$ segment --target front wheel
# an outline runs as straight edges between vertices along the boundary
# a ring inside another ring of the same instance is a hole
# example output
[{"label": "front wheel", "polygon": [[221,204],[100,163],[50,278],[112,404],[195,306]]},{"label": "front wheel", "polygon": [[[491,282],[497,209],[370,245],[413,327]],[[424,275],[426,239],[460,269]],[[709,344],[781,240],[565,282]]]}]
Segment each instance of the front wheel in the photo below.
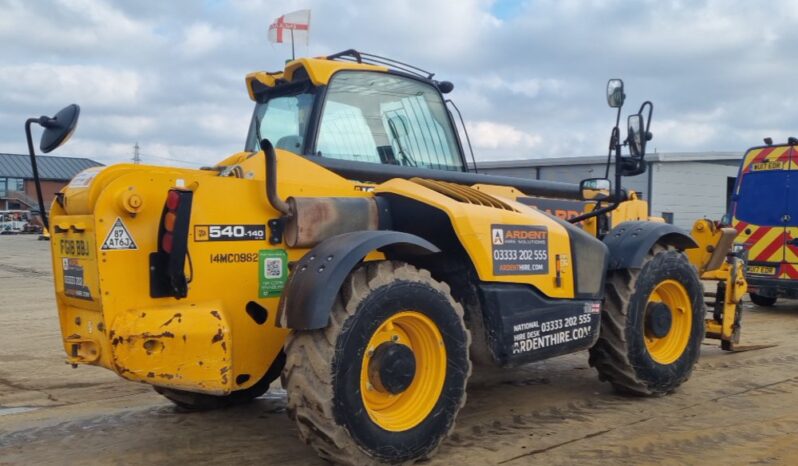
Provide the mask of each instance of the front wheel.
[{"label": "front wheel", "polygon": [[448,286],[433,279],[428,272],[403,263],[386,261],[366,264],[355,270],[346,281],[332,310],[329,326],[322,330],[294,332],[286,342],[287,361],[282,380],[287,391],[289,415],[297,422],[301,437],[323,457],[335,463],[352,464],[399,463],[417,460],[429,456],[452,430],[455,418],[466,399],[465,390],[471,367],[468,357],[470,335],[464,324],[462,307],[452,299]]},{"label": "front wheel", "polygon": [[590,365],[596,368],[602,381],[609,381],[620,393],[642,395],[662,395],[672,391],[688,379],[699,356],[700,346],[704,336],[704,318],[703,289],[696,271],[682,252],[657,245],[649,253],[640,269],[627,269],[610,272],[607,281],[605,302],[602,311],[602,320],[599,340],[590,351]]},{"label": "front wheel", "polygon": [[752,292],[753,293],[749,293],[751,300],[755,305],[765,307],[770,307],[774,305],[777,301],[777,297],[772,297],[760,295]]}]

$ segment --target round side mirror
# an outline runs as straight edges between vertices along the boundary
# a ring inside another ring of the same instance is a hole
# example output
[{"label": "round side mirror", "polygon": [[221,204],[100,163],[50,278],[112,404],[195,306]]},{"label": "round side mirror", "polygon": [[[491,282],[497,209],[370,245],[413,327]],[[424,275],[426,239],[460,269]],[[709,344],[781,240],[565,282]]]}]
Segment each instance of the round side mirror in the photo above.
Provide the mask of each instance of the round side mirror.
[{"label": "round side mirror", "polygon": [[45,128],[40,141],[40,150],[44,153],[48,153],[54,150],[68,141],[75,129],[77,124],[80,112],[79,106],[75,104],[71,104],[58,112],[55,116],[51,118],[43,116],[39,120],[39,124]]},{"label": "round side mirror", "polygon": [[622,107],[625,99],[624,89],[624,85],[622,79],[609,79],[607,87],[607,97],[608,105],[612,108],[617,108]]}]

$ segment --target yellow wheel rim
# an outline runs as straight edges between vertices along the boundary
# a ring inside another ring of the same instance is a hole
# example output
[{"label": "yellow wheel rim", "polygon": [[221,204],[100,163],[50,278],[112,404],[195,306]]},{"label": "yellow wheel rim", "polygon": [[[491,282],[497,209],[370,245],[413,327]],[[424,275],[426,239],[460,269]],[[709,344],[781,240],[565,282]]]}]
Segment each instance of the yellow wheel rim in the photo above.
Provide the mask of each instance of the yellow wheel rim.
[{"label": "yellow wheel rim", "polygon": [[[423,421],[431,412],[438,400],[445,382],[447,365],[446,349],[440,332],[437,326],[431,319],[417,311],[403,311],[392,316],[383,322],[371,336],[362,361],[360,386],[363,403],[371,420],[385,430],[397,432],[411,429]],[[378,387],[370,381],[368,367],[375,350],[382,344],[390,342],[405,345],[412,351],[416,364],[415,375],[407,388],[400,393],[394,394]]]},{"label": "yellow wheel rim", "polygon": [[649,297],[647,304],[654,303],[661,303],[666,305],[670,311],[671,321],[670,329],[667,334],[658,338],[645,331],[644,339],[646,347],[652,359],[661,364],[670,364],[679,359],[688,345],[692,328],[692,306],[689,294],[682,284],[674,280],[666,280],[659,283],[654,289]]}]

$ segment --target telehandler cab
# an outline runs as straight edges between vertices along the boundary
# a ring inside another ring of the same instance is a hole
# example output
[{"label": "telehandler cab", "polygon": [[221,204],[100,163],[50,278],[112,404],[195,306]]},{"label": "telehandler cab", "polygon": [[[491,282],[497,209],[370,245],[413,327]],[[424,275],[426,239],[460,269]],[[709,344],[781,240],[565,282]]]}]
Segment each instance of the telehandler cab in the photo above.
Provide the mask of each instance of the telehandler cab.
[{"label": "telehandler cab", "polygon": [[[689,378],[707,329],[729,348],[740,334],[736,308],[745,286],[737,260],[729,255],[728,231],[706,221],[698,222],[693,236],[648,214],[648,204],[621,188],[622,177],[643,173],[652,107],[649,101],[629,118],[628,137],[622,140],[618,126],[624,97],[622,81],[610,80],[608,101],[618,112],[611,140],[616,179],[598,178],[575,184],[484,175],[470,171],[453,117],[442,95],[454,87],[417,67],[351,50],[333,55],[289,61],[282,72],[253,72],[245,80],[255,108],[245,150],[203,170],[124,164],[82,171],[54,200],[50,223],[56,296],[67,362],[104,366],[129,380],[147,383],[176,404],[189,410],[221,407],[259,397],[281,374],[289,411],[303,439],[323,457],[339,463],[408,462],[430,456],[452,430],[474,365],[511,367],[589,348],[591,367],[621,393],[663,396]],[[531,207],[536,198],[589,200],[588,211],[568,222]],[[78,112],[44,121],[47,151],[62,143]],[[720,282],[711,318],[706,321],[701,273]]]}]

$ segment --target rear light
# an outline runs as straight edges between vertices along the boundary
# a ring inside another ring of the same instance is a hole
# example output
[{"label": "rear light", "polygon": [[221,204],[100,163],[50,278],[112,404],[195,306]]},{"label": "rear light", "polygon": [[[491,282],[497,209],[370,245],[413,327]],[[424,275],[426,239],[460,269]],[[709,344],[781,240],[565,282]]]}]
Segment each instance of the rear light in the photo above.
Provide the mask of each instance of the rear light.
[{"label": "rear light", "polygon": [[192,193],[188,191],[169,190],[165,205],[165,209],[162,222],[162,230],[160,244],[160,249],[166,253],[171,254],[173,249],[174,236],[178,213],[181,203],[181,197],[185,197],[187,193]]},{"label": "rear light", "polygon": [[171,233],[164,233],[164,234],[161,241],[161,249],[168,254],[172,252],[173,240],[173,234]]},{"label": "rear light", "polygon": [[193,191],[175,188],[168,191],[166,198],[159,231],[158,246],[158,252],[150,255],[150,296],[155,297],[166,297],[170,296],[180,298],[186,296],[188,282],[184,268],[188,254],[188,242]]},{"label": "rear light", "polygon": [[179,205],[180,200],[180,196],[176,190],[170,190],[167,196],[166,208],[171,211],[176,211]]}]

